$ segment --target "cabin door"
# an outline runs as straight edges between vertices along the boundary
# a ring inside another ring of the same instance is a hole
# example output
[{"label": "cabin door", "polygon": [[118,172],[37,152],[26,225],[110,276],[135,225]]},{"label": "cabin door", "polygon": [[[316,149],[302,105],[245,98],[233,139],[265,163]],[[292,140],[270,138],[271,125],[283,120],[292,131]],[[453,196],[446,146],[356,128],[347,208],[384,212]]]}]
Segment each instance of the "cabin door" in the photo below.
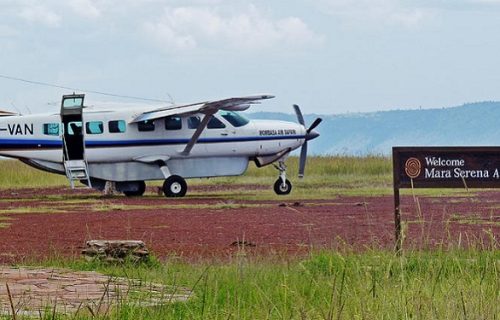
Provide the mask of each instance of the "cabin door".
[{"label": "cabin door", "polygon": [[63,148],[64,162],[72,160],[84,160],[85,148],[83,126],[83,118],[82,116],[83,112],[84,94],[77,95],[73,94],[74,95],[64,95],[62,100],[61,109],[61,119],[64,130],[63,131]]}]

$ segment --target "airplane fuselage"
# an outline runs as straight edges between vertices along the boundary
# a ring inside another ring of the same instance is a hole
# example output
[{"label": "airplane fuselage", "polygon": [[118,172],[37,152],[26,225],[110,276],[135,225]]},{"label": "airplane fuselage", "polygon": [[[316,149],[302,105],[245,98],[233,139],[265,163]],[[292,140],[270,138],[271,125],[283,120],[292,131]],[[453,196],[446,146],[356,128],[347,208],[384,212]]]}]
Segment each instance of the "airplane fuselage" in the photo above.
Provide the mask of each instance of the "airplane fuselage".
[{"label": "airplane fuselage", "polygon": [[[187,178],[229,175],[238,175],[244,173],[250,160],[263,159],[273,160],[273,156],[299,148],[304,143],[306,132],[304,126],[291,122],[263,120],[252,120],[245,123],[232,123],[220,113],[213,115],[218,121],[205,129],[188,155],[181,153],[190,140],[196,128],[193,124],[203,118],[204,114],[195,114],[176,117],[177,124],[167,123],[167,119],[157,119],[145,125],[129,121],[145,110],[112,110],[85,108],[82,117],[84,157],[89,166],[90,176],[99,179],[113,181],[155,180],[164,178],[166,173],[159,169],[162,163],[168,167],[171,174],[178,174]],[[64,131],[60,113],[59,114],[10,116],[0,118],[0,155],[20,159],[39,168],[64,174]],[[70,142],[66,139],[67,147],[71,147]]]}]

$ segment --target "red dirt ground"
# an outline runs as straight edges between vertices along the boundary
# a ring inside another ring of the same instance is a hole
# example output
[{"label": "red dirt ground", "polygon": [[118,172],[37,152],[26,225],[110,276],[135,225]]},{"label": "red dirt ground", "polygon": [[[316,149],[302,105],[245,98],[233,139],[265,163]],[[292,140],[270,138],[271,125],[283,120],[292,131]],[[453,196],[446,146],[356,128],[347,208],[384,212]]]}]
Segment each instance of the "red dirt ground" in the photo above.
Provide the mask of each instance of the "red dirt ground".
[{"label": "red dirt ground", "polygon": [[[123,196],[104,197],[94,192],[69,190],[65,188],[6,190],[0,192],[0,225],[7,224],[0,228],[0,263],[22,262],[56,256],[77,256],[88,239],[126,239],[143,240],[155,255],[161,258],[174,255],[188,259],[209,258],[229,258],[242,250],[241,243],[245,243],[245,252],[253,254],[301,254],[313,249],[326,249],[350,246],[356,250],[367,248],[392,248],[394,240],[393,196],[358,197],[336,196],[331,199],[317,200],[303,200],[285,197],[280,201],[226,201],[218,193],[228,191],[228,187],[194,187],[196,191],[204,190],[204,197],[194,195],[179,199],[170,199],[154,195],[156,191],[150,188],[144,198],[127,198]],[[500,193],[496,191],[485,191],[466,195],[446,197],[419,197],[417,202],[411,197],[402,197],[402,217],[407,227],[405,245],[412,248],[433,247],[441,245],[499,245],[492,238],[498,239],[500,232]],[[244,186],[231,186],[231,192],[237,193]],[[63,195],[66,201],[53,197]],[[258,192],[260,186],[250,186]],[[209,207],[199,208],[195,205],[204,205]]]}]

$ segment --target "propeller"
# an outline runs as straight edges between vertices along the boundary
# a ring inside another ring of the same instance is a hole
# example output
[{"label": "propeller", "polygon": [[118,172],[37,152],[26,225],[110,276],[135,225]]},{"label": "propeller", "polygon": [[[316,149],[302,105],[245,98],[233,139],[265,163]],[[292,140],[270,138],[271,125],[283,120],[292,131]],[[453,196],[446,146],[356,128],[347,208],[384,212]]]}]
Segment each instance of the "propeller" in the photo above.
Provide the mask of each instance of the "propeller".
[{"label": "propeller", "polygon": [[[299,178],[303,178],[304,176],[305,169],[307,157],[307,147],[308,141],[316,138],[320,135],[318,132],[313,130],[322,122],[322,118],[317,118],[306,130],[305,140],[302,146],[299,161],[299,169],[298,174]],[[294,104],[293,106],[299,123],[303,126],[306,127],[303,115],[298,105]]]}]

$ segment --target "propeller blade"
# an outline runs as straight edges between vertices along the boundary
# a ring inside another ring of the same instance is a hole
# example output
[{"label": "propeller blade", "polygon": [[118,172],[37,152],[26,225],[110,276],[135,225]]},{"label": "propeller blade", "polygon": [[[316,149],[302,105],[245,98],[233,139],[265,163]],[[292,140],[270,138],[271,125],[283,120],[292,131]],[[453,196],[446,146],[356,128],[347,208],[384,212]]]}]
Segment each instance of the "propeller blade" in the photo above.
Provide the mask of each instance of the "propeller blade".
[{"label": "propeller blade", "polygon": [[299,161],[299,169],[298,176],[299,178],[303,178],[304,176],[305,169],[307,157],[307,140],[302,146]]},{"label": "propeller blade", "polygon": [[299,123],[304,126],[305,126],[305,123],[304,118],[301,111],[299,106],[295,104],[293,106]]},{"label": "propeller blade", "polygon": [[315,120],[307,130],[307,133],[309,133],[315,128],[322,122],[322,118],[316,118]]}]

